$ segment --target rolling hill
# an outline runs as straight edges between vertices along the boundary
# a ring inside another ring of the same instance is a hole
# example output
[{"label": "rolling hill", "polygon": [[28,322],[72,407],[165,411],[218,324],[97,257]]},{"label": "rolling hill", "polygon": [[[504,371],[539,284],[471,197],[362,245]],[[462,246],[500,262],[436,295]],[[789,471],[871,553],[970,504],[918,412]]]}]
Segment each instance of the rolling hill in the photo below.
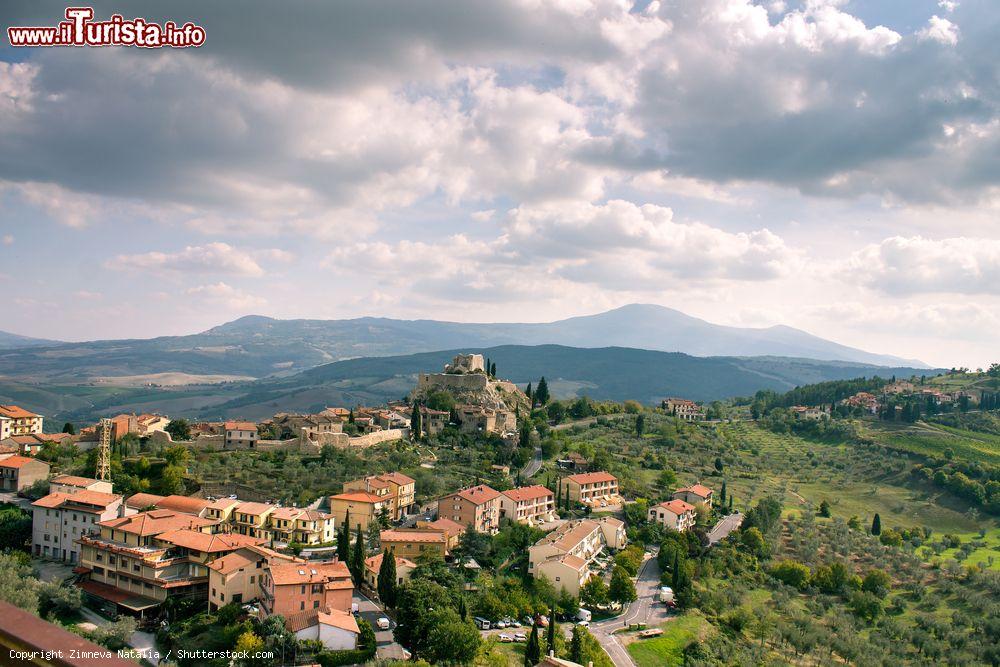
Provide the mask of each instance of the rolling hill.
[{"label": "rolling hill", "polygon": [[61,344],[61,342],[53,340],[33,338],[3,331],[0,331],[0,350],[30,347],[50,346]]},{"label": "rolling hill", "polygon": [[635,399],[650,405],[671,394],[706,401],[751,394],[760,389],[784,390],[818,381],[877,375],[907,377],[929,371],[908,367],[891,367],[779,357],[705,357],[620,347],[581,348],[553,345],[455,349],[398,356],[358,358],[321,365],[291,376],[266,378],[254,381],[165,387],[116,387],[104,385],[46,385],[0,382],[0,402],[15,402],[48,415],[53,424],[65,421],[87,421],[103,415],[125,412],[159,411],[175,416],[210,419],[226,417],[266,418],[280,411],[315,411],[327,406],[375,405],[406,396],[415,385],[418,372],[438,371],[458,352],[479,351],[497,364],[498,375],[521,384],[536,382],[544,374],[555,397],[586,395],[596,399]]},{"label": "rolling hill", "polygon": [[927,368],[923,363],[844,346],[789,327],[741,328],[716,325],[661,306],[634,304],[596,315],[577,317],[549,323],[509,323],[477,324],[422,320],[400,320],[370,317],[344,320],[280,320],[259,316],[247,316],[198,334],[137,340],[113,340],[24,347],[0,351],[0,377],[21,381],[68,384],[105,383],[124,385],[161,384],[161,373],[190,375],[189,382],[208,381],[207,376],[220,376],[224,379],[283,377],[330,362],[354,358],[402,355],[445,349],[554,344],[585,348],[616,346],[703,356],[777,356],[893,366]]}]

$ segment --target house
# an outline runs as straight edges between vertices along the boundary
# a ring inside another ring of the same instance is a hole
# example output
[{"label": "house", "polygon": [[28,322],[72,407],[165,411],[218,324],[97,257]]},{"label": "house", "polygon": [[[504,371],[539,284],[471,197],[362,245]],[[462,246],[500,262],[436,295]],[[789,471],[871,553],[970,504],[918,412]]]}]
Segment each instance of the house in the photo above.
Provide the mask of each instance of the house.
[{"label": "house", "polygon": [[603,471],[598,472],[581,473],[568,476],[562,479],[571,501],[593,507],[620,503],[618,480],[615,476]]},{"label": "house", "polygon": [[879,399],[871,393],[865,392],[859,392],[854,395],[844,399],[841,403],[849,407],[859,408],[871,414],[877,414],[879,407]]},{"label": "house", "polygon": [[343,492],[358,491],[367,492],[381,497],[385,496],[390,499],[389,512],[389,520],[396,521],[405,517],[415,505],[415,479],[398,472],[391,472],[366,477],[361,479],[346,482],[343,487]]},{"label": "house", "polygon": [[335,651],[351,650],[357,647],[360,631],[354,615],[348,612],[330,608],[317,608],[296,613],[286,618],[286,628],[295,635],[299,641],[309,640],[318,641],[328,650]]},{"label": "house", "polygon": [[681,420],[688,421],[698,421],[705,419],[705,412],[703,408],[694,402],[686,399],[676,398],[668,398],[661,401],[661,406],[665,411]]},{"label": "house", "polygon": [[547,522],[557,518],[555,504],[555,494],[549,489],[540,485],[534,485],[501,492],[500,507],[501,518],[507,518],[514,521],[531,525]]},{"label": "house", "polygon": [[672,495],[672,499],[679,499],[691,504],[704,504],[711,507],[713,503],[713,499],[714,495],[712,489],[700,484],[695,484],[689,487],[684,487],[676,490]]},{"label": "house", "polygon": [[42,434],[43,417],[15,405],[0,405],[0,439],[21,435]]},{"label": "house", "polygon": [[271,504],[252,502],[238,504],[232,513],[233,530],[240,534],[258,538],[269,542],[272,538],[269,522],[269,516],[277,507]]},{"label": "house", "polygon": [[84,576],[78,584],[87,594],[114,605],[120,612],[142,615],[163,603],[167,598],[176,596],[208,599],[209,563],[226,554],[248,546],[258,545],[262,540],[240,535],[211,533],[216,524],[208,519],[163,509],[156,509],[124,517],[98,522],[99,533],[82,535],[76,539],[80,549],[80,565],[76,571]]},{"label": "house", "polygon": [[221,607],[231,603],[242,604],[256,601],[261,597],[260,579],[263,574],[265,566],[270,562],[306,562],[302,559],[274,551],[262,546],[248,546],[229,553],[208,563],[209,575],[209,611],[214,611]]},{"label": "house", "polygon": [[827,418],[829,415],[820,408],[803,406],[793,406],[788,409],[798,419],[812,419],[817,420]]},{"label": "house", "polygon": [[18,455],[14,455],[0,460],[0,491],[13,492],[20,492],[31,486],[36,482],[46,480],[49,474],[50,468],[49,464],[43,461]]},{"label": "house", "polygon": [[477,405],[462,404],[455,407],[461,432],[474,433],[501,433],[516,430],[517,426],[515,414],[508,410],[500,408],[496,409]]},{"label": "house", "polygon": [[477,485],[443,497],[438,501],[438,509],[439,517],[447,518],[462,525],[471,526],[475,531],[491,534],[498,532],[499,526],[500,493],[487,485]]},{"label": "house", "polygon": [[328,408],[318,414],[311,414],[307,415],[287,413],[279,413],[274,416],[271,421],[274,430],[279,439],[286,439],[300,436],[304,433],[308,436],[314,436],[318,434],[343,433],[343,423],[347,420],[348,414],[345,409],[343,417],[339,413],[340,408]]},{"label": "house", "polygon": [[586,519],[568,522],[529,547],[528,573],[534,576],[543,576],[550,580],[557,589],[565,589],[570,595],[578,596],[581,587],[591,575],[590,564],[606,547],[615,551],[626,547],[625,523],[612,517],[604,517],[599,520]]},{"label": "house", "polygon": [[84,488],[79,488],[64,483],[53,485],[58,488],[68,487],[73,489],[71,493],[56,491],[32,503],[32,552],[35,557],[65,561],[74,564],[79,561],[80,553],[76,539],[82,535],[99,531],[98,523],[118,517],[122,506],[122,496]]},{"label": "house", "polygon": [[421,416],[421,429],[424,435],[434,435],[441,432],[448,423],[450,416],[449,411],[434,410],[422,405],[418,408]]},{"label": "house", "polygon": [[233,520],[233,514],[236,508],[241,504],[239,500],[235,498],[219,498],[210,501],[206,508],[204,516],[220,523],[231,523]]},{"label": "house", "polygon": [[101,492],[109,494],[113,492],[113,486],[111,482],[77,476],[69,475],[58,475],[50,480],[50,493],[61,493],[69,495],[85,490]]},{"label": "house", "polygon": [[126,509],[140,511],[152,508],[169,510],[175,512],[204,518],[208,516],[208,508],[213,502],[209,500],[179,495],[161,496],[145,493],[136,493],[125,500]]},{"label": "house", "polygon": [[416,559],[425,554],[435,554],[443,559],[450,553],[450,537],[445,531],[437,529],[415,527],[417,528],[399,528],[380,531],[380,541],[383,549],[387,549],[399,557],[410,559]]},{"label": "house", "polygon": [[137,416],[134,414],[120,414],[110,419],[111,431],[111,438],[112,442],[116,442],[126,435],[131,434],[138,435],[140,431]]},{"label": "house", "polygon": [[269,516],[269,524],[273,539],[287,544],[293,542],[305,545],[312,545],[332,541],[335,537],[337,525],[334,515],[312,510],[290,507],[278,507]]},{"label": "house", "polygon": [[156,414],[142,414],[137,417],[138,434],[142,436],[147,436],[158,431],[165,431],[166,426],[171,422],[168,417]]},{"label": "house", "polygon": [[680,499],[673,499],[650,507],[648,511],[648,520],[653,523],[657,523],[665,527],[678,532],[684,532],[695,525],[696,511],[694,506]]},{"label": "house", "polygon": [[446,536],[446,547],[448,552],[452,551],[458,546],[460,539],[466,528],[460,524],[450,519],[444,518],[438,518],[437,520],[431,521],[416,521],[416,528],[421,529],[440,531]]},{"label": "house", "polygon": [[561,469],[583,472],[588,471],[590,466],[589,461],[578,452],[569,452],[564,458],[556,460],[557,466]]},{"label": "house", "polygon": [[264,568],[260,586],[262,607],[266,616],[278,614],[287,618],[298,612],[314,609],[334,609],[350,613],[354,587],[350,572],[345,563],[339,561],[307,562],[269,562]]},{"label": "house", "polygon": [[372,521],[379,522],[390,517],[393,499],[387,494],[381,496],[364,491],[350,491],[329,497],[330,511],[338,525],[342,524],[345,520],[349,520],[351,530],[355,530],[359,525],[364,531]]},{"label": "house", "polygon": [[[372,590],[377,590],[378,575],[382,566],[384,556],[384,552],[365,559],[365,569],[364,580],[366,585]],[[403,557],[395,556],[391,550],[390,553],[395,559],[396,575],[396,585],[402,585],[408,582],[412,573],[416,566],[415,562]]]},{"label": "house", "polygon": [[239,449],[254,449],[258,440],[258,432],[256,423],[247,421],[227,421],[224,425],[224,432],[225,436],[224,445],[224,449],[228,450]]}]

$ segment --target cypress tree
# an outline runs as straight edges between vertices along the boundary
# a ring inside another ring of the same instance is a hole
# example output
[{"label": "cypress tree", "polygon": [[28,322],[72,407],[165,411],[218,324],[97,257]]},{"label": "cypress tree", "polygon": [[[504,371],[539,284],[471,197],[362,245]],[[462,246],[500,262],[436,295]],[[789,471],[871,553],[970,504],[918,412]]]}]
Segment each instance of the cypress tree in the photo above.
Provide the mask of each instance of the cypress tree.
[{"label": "cypress tree", "polygon": [[727,499],[727,486],[725,478],[722,483],[720,494],[720,502],[723,507],[726,505]]},{"label": "cypress tree", "polygon": [[533,385],[529,382],[525,391],[526,396],[530,399],[532,399],[533,393],[532,386]]},{"label": "cypress tree", "polygon": [[584,628],[581,626],[574,626],[572,634],[570,649],[570,655],[569,659],[574,662],[582,664],[583,656],[583,632]]},{"label": "cypress tree", "polygon": [[673,590],[676,592],[680,581],[680,570],[679,551],[675,548],[674,557],[672,567],[672,579],[671,581]]},{"label": "cypress tree", "polygon": [[547,638],[548,651],[555,651],[556,621],[555,608],[553,604],[550,608],[550,617]]},{"label": "cypress tree", "polygon": [[526,646],[524,662],[525,667],[534,667],[541,659],[541,650],[537,624],[534,624]]},{"label": "cypress tree", "polygon": [[341,562],[348,563],[350,556],[350,545],[349,524],[350,514],[348,509],[343,522],[337,536],[337,552],[338,558]]},{"label": "cypress tree", "polygon": [[535,394],[536,401],[540,406],[544,406],[549,401],[550,397],[546,381],[544,376],[542,376],[539,381]]},{"label": "cypress tree", "polygon": [[495,362],[494,362],[491,367],[490,374],[493,378],[496,378],[496,366]]},{"label": "cypress tree", "polygon": [[418,403],[414,403],[411,412],[411,435],[413,440],[418,441],[421,439],[422,429],[422,417]]},{"label": "cypress tree", "polygon": [[880,514],[876,513],[873,519],[871,529],[871,534],[874,536],[879,536],[881,533],[881,523]]},{"label": "cypress tree", "polygon": [[355,586],[360,587],[363,582],[365,553],[364,546],[364,540],[360,522],[357,526],[356,538],[352,555],[350,560],[349,567],[355,582]]},{"label": "cypress tree", "polygon": [[395,607],[396,589],[396,581],[397,577],[394,553],[386,549],[383,552],[382,562],[379,571],[377,581],[377,590],[379,597],[385,606],[391,608]]}]

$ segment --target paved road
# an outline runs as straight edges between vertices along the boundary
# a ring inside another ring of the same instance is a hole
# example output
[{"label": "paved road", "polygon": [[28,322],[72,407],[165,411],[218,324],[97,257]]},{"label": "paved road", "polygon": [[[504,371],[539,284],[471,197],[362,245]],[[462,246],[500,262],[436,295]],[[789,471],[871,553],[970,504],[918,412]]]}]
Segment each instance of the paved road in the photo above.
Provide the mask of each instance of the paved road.
[{"label": "paved road", "polygon": [[[365,595],[355,590],[353,601],[359,605],[359,615],[370,623],[375,631],[377,647],[377,657],[381,659],[388,659],[403,660],[408,658],[408,654],[402,646],[395,641],[393,630],[378,630],[376,622],[379,617],[386,616],[381,607]],[[395,622],[391,626],[395,628]]]},{"label": "paved road", "polygon": [[722,519],[711,529],[708,535],[711,544],[714,545],[726,537],[740,526],[743,520],[743,516],[739,511]]},{"label": "paved road", "polygon": [[29,512],[32,512],[32,501],[26,498],[19,497],[15,492],[2,492],[0,495],[0,502],[10,503],[18,506]]},{"label": "paved road", "polygon": [[535,475],[540,470],[542,463],[542,451],[541,447],[536,447],[535,450],[533,459],[521,470],[521,479],[526,480]]},{"label": "paved road", "polygon": [[646,560],[640,569],[636,584],[637,600],[631,603],[622,614],[615,618],[593,623],[590,627],[591,631],[608,654],[616,667],[636,667],[624,646],[616,635],[611,633],[615,630],[625,627],[630,624],[643,623],[651,627],[659,624],[668,618],[665,606],[655,604],[660,582],[660,568],[655,557]]}]

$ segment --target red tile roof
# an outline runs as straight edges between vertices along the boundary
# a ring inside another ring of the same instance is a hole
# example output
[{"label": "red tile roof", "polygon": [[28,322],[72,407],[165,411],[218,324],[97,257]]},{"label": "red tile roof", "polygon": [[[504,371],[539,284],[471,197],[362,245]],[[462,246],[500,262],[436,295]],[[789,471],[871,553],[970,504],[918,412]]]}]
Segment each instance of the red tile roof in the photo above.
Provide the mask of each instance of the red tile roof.
[{"label": "red tile roof", "polygon": [[257,426],[255,422],[241,421],[229,421],[224,424],[225,430],[230,430],[257,431]]},{"label": "red tile roof", "polygon": [[12,419],[37,417],[40,416],[15,405],[0,405],[0,416],[4,416]]},{"label": "red tile roof", "polygon": [[516,502],[548,497],[550,496],[554,497],[554,493],[546,487],[539,485],[531,485],[533,486],[522,487],[502,492],[505,496]]},{"label": "red tile roof", "polygon": [[122,499],[119,495],[87,490],[83,490],[73,494],[52,493],[34,502],[33,505],[44,508],[56,508],[67,504],[74,505],[78,504],[92,506],[94,510],[89,510],[85,508],[74,508],[80,511],[105,511],[107,507]]},{"label": "red tile roof", "polygon": [[442,531],[431,529],[402,529],[398,530],[382,530],[380,536],[381,542],[400,542],[433,543],[438,542],[445,543],[447,539],[447,535]]},{"label": "red tile roof", "polygon": [[712,494],[712,490],[705,486],[700,484],[695,484],[691,486],[678,489],[678,492],[689,492],[705,498]]},{"label": "red tile roof", "polygon": [[[36,462],[36,459],[29,457],[14,455],[0,461],[0,467],[7,468],[13,468],[18,469],[29,463]],[[47,466],[48,464],[38,461]]]},{"label": "red tile roof", "polygon": [[212,553],[231,551],[244,547],[258,545],[264,543],[267,539],[251,537],[237,534],[210,534],[188,529],[180,529],[163,532],[156,536],[156,539],[168,542],[177,546],[201,552]]},{"label": "red tile roof", "polygon": [[676,515],[679,515],[696,510],[694,506],[684,501],[677,499],[659,503],[658,506],[666,509]]},{"label": "red tile roof", "polygon": [[617,478],[609,473],[604,471],[597,471],[599,472],[582,473],[569,476],[566,479],[582,485],[603,482],[617,481]]},{"label": "red tile roof", "polygon": [[363,491],[352,491],[331,496],[331,500],[343,500],[351,502],[358,502],[374,504],[388,502],[390,498],[387,496],[379,496]]},{"label": "red tile roof", "polygon": [[271,564],[269,568],[270,575],[275,585],[307,584],[314,583],[326,583],[346,579],[350,582],[351,574],[345,563],[338,561],[329,561],[327,562],[295,562],[289,563]]},{"label": "red tile roof", "polygon": [[500,492],[486,485],[480,485],[464,489],[444,497],[442,500],[453,497],[458,497],[477,505],[496,499],[500,496]]}]

